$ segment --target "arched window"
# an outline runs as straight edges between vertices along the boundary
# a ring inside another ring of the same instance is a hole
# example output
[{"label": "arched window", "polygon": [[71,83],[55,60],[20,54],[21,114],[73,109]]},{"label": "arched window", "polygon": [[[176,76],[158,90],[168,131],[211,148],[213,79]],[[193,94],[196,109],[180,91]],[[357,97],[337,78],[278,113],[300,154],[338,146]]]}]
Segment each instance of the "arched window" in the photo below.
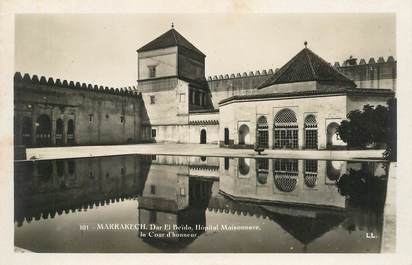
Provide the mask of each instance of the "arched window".
[{"label": "arched window", "polygon": [[316,186],[317,182],[317,175],[318,165],[317,160],[304,160],[304,180],[305,184],[307,187],[312,188]]},{"label": "arched window", "polygon": [[262,185],[267,183],[267,180],[269,168],[269,159],[256,159],[257,167],[257,175],[256,173],[257,178],[257,182]]},{"label": "arched window", "polygon": [[277,189],[284,192],[291,192],[296,188],[298,180],[298,160],[292,159],[273,159],[273,170],[274,182]]},{"label": "arched window", "polygon": [[207,136],[206,129],[202,129],[200,132],[200,144],[206,144],[207,140]]},{"label": "arched window", "polygon": [[297,119],[295,114],[292,110],[288,109],[283,109],[276,114],[274,121],[274,148],[289,148],[294,149],[298,148],[298,128]]},{"label": "arched window", "polygon": [[64,160],[58,159],[60,160],[56,160],[57,174],[58,177],[60,178],[64,176]]},{"label": "arched window", "polygon": [[67,161],[68,167],[68,171],[69,175],[72,175],[70,176],[74,175],[75,171],[75,161],[72,159],[71,159]]},{"label": "arched window", "polygon": [[257,122],[257,126],[256,143],[257,143],[259,147],[268,148],[268,127],[267,120],[265,116],[261,116],[258,120]]},{"label": "arched window", "polygon": [[51,144],[51,138],[52,124],[50,119],[48,115],[43,114],[38,117],[36,125],[36,143],[41,146],[47,146]]},{"label": "arched window", "polygon": [[246,125],[244,124],[240,126],[239,131],[239,144],[242,145],[249,144],[249,137],[250,139],[249,132],[249,127]]},{"label": "arched window", "polygon": [[311,114],[307,116],[306,116],[304,124],[305,130],[305,148],[310,149],[317,149],[318,147],[318,133],[316,117],[312,114]]},{"label": "arched window", "polygon": [[47,182],[50,180],[51,180],[53,172],[53,165],[51,160],[47,160],[43,161],[39,161],[37,165],[37,171],[39,175],[39,179],[43,181],[43,182]]},{"label": "arched window", "polygon": [[23,145],[30,146],[32,145],[32,119],[28,117],[24,117],[22,121],[22,141]]},{"label": "arched window", "polygon": [[239,158],[238,161],[238,169],[240,174],[244,176],[248,175],[248,174],[250,170],[250,159],[248,158]]},{"label": "arched window", "polygon": [[70,144],[74,144],[75,134],[74,136],[75,128],[74,122],[71,118],[68,122],[67,129],[67,143]]},{"label": "arched window", "polygon": [[56,140],[56,145],[62,145],[63,143],[63,137],[64,125],[63,120],[59,118],[59,119],[56,120]]}]

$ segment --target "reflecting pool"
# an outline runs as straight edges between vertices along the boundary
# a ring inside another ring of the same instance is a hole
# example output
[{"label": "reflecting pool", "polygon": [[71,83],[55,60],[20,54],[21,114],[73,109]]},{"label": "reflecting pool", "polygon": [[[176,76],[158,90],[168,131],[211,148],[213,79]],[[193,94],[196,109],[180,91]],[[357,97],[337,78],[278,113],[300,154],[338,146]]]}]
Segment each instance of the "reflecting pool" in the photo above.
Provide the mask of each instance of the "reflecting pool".
[{"label": "reflecting pool", "polygon": [[303,253],[337,253],[348,252],[375,253],[380,251],[382,227],[382,207],[385,195],[388,165],[382,162],[360,161],[338,161],[252,158],[167,156],[159,155],[127,155],[122,156],[15,162],[15,245],[35,252],[104,252],[123,253],[180,252]]}]

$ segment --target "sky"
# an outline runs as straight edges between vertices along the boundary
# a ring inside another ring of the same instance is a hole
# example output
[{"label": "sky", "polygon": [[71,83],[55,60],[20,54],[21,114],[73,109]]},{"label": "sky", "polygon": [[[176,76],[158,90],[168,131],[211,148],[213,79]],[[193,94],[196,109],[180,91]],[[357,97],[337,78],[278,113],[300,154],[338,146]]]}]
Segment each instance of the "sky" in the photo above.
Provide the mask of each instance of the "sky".
[{"label": "sky", "polygon": [[113,87],[136,86],[137,74],[137,49],[169,30],[173,21],[176,30],[180,33],[206,55],[206,76],[246,72],[281,67],[304,47],[306,40],[310,49],[327,61],[333,63],[337,60],[341,63],[350,56],[368,61],[370,57],[381,57],[396,56],[396,18],[394,14],[355,13],[349,14],[225,14],[219,14],[20,14],[15,16],[15,70],[20,72]]}]

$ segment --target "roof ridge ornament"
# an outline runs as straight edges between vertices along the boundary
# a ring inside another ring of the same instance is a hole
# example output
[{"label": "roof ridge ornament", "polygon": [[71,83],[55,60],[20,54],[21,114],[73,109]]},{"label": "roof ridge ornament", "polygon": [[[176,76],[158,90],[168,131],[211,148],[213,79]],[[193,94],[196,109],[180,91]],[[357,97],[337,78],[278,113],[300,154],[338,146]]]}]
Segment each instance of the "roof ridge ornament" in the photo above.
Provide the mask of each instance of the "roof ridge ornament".
[{"label": "roof ridge ornament", "polygon": [[305,48],[307,48],[308,41],[307,43],[306,39],[304,43]]},{"label": "roof ridge ornament", "polygon": [[174,23],[172,21],[171,26],[172,30],[174,27]]}]

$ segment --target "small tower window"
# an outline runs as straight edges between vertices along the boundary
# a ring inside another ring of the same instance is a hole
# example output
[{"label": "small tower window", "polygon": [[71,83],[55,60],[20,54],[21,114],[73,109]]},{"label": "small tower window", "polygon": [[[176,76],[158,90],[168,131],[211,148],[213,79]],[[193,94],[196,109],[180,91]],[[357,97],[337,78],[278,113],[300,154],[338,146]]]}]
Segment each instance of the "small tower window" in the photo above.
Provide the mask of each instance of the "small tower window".
[{"label": "small tower window", "polygon": [[156,100],[155,96],[150,96],[150,104],[155,104]]},{"label": "small tower window", "polygon": [[123,115],[120,116],[120,121],[122,124],[125,123],[125,116]]},{"label": "small tower window", "polygon": [[156,76],[156,66],[148,66],[149,73],[149,77],[151,78],[155,78]]},{"label": "small tower window", "polygon": [[154,185],[150,185],[150,193],[152,194],[156,194],[156,186]]},{"label": "small tower window", "polygon": [[93,123],[93,117],[94,119],[93,115],[94,114],[89,114],[89,123]]}]

